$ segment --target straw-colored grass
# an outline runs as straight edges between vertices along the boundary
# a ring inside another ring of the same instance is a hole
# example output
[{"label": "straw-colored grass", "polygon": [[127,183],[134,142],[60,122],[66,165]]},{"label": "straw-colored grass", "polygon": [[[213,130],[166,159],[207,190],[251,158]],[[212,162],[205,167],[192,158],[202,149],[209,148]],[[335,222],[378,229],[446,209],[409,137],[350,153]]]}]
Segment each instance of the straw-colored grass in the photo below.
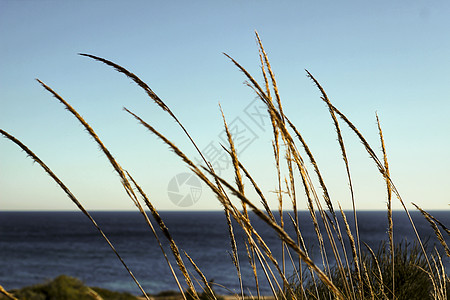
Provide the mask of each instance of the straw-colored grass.
[{"label": "straw-colored grass", "polygon": [[[449,236],[447,227],[428,213],[416,206],[433,228],[440,243],[440,250],[430,254],[422,241],[406,206],[390,175],[387,152],[379,119],[376,115],[382,151],[380,159],[363,135],[344,113],[335,107],[319,82],[309,71],[305,72],[319,90],[333,122],[348,180],[354,225],[350,226],[338,200],[332,199],[317,162],[307,143],[292,121],[293,116],[283,110],[281,98],[275,75],[258,33],[256,35],[263,83],[261,84],[236,60],[225,54],[244,75],[249,86],[265,106],[270,117],[273,135],[272,151],[275,165],[278,206],[274,209],[268,204],[267,195],[238,157],[235,143],[222,111],[223,122],[228,142],[224,149],[232,162],[235,179],[230,181],[218,175],[200,150],[186,129],[171,110],[152,89],[137,76],[120,65],[94,55],[80,54],[112,67],[134,81],[162,110],[170,115],[182,129],[205,163],[204,167],[199,166],[171,141],[136,113],[124,108],[127,113],[153,134],[160,138],[213,193],[223,208],[228,227],[231,247],[231,263],[235,265],[240,288],[234,297],[244,299],[243,282],[251,279],[242,277],[243,264],[238,255],[238,247],[245,247],[255,286],[256,298],[261,299],[260,288],[263,283],[271,288],[274,299],[413,299],[417,289],[425,288],[419,299],[447,299],[449,279],[442,262],[441,252],[450,257],[450,252],[440,228]],[[184,299],[216,299],[215,293],[207,278],[201,271],[201,264],[194,262],[188,254],[184,253],[197,275],[188,271],[177,245],[155,206],[144,191],[127,171],[119,164],[94,130],[67,101],[42,82],[38,80],[84,127],[100,148],[117,173],[127,194],[144,218],[156,239]],[[361,142],[386,183],[387,195],[387,231],[388,249],[383,245],[376,252],[366,245],[366,250],[362,250],[359,232],[357,208],[349,160],[341,130],[342,126],[348,126]],[[122,262],[143,295],[148,298],[145,292],[106,236],[78,200],[50,169],[27,146],[4,130],[0,130],[0,134],[20,147],[52,177],[75,204],[91,221]],[[414,248],[394,244],[393,235],[392,194],[398,199],[410,221],[412,230],[417,238]],[[299,201],[305,201],[319,246],[321,261],[319,265],[311,258],[298,217]],[[169,243],[170,249],[185,281],[185,287],[179,282],[144,206],[148,208],[155,222]],[[250,211],[268,225],[280,237],[280,243],[268,245],[252,225]],[[245,237],[242,245],[236,241],[232,219],[243,230]],[[281,247],[281,262],[274,256],[272,249]],[[295,230],[295,236],[289,236],[287,227],[293,225]],[[283,218],[285,211],[292,211],[287,220]],[[250,196],[249,190],[256,192],[256,199]],[[406,278],[411,281],[408,286],[401,280]],[[195,284],[202,289],[203,293],[197,293]],[[288,269],[294,269],[296,274],[287,274]],[[274,211],[278,212],[279,218],[275,217]],[[337,216],[335,205],[339,207]]]}]

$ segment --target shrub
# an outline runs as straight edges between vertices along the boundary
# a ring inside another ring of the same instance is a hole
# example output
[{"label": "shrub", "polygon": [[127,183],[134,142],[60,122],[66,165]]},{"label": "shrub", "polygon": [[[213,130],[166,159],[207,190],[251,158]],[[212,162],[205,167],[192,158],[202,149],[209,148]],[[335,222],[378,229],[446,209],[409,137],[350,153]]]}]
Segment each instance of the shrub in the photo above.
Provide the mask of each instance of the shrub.
[{"label": "shrub", "polygon": [[[136,297],[127,293],[114,292],[98,288],[91,288],[83,284],[79,279],[64,275],[60,275],[54,279],[43,284],[39,284],[13,291],[12,294],[19,299],[28,300],[97,300],[101,299],[110,300],[136,300]],[[0,298],[1,299],[8,299],[6,298]]]}]

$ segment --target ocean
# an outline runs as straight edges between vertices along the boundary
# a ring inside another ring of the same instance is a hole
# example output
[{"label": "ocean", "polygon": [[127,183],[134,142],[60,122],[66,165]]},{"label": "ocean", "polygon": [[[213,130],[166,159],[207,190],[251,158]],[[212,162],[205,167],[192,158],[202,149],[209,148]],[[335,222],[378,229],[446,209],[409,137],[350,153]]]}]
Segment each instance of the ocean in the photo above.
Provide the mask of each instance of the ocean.
[{"label": "ocean", "polygon": [[[80,212],[0,212],[0,284],[8,290],[39,283],[63,274],[79,278],[90,286],[96,286],[117,291],[125,291],[135,294],[140,294],[138,289],[118,259],[87,218]],[[214,281],[215,290],[219,293],[226,294],[239,291],[239,284],[230,255],[231,249],[224,212],[216,212],[161,212],[162,217],[182,253],[186,251],[193,259],[208,279]],[[92,212],[93,216],[109,238],[146,291],[153,294],[163,291],[178,289],[157,243],[143,217],[138,212]],[[376,250],[382,241],[387,241],[387,220],[385,211],[363,211],[358,213],[360,239]],[[317,240],[308,212],[299,212],[299,218],[303,236],[311,256],[317,264],[321,263]],[[245,248],[243,231],[234,224],[245,288],[247,293],[255,293],[254,283]],[[394,223],[394,235],[396,242],[414,243],[415,235],[404,212],[395,211],[393,215]],[[252,222],[279,261],[281,257],[281,242],[271,229],[253,215]],[[430,226],[418,212],[410,212],[423,241],[430,247],[438,243]],[[432,211],[431,214],[449,227],[450,213],[446,211]],[[173,267],[177,268],[166,239],[158,227],[154,225],[172,263]],[[287,230],[295,241],[295,234],[286,213],[285,218]],[[263,284],[261,288],[262,294],[270,294],[269,286]],[[450,260],[445,256],[444,265],[450,271]],[[349,223],[353,223],[352,212],[346,212]],[[190,271],[195,273],[188,260],[184,259]],[[294,270],[287,265],[287,274],[292,274]],[[180,276],[180,282],[184,283],[184,279]],[[227,289],[222,288],[218,285],[224,285]]]}]

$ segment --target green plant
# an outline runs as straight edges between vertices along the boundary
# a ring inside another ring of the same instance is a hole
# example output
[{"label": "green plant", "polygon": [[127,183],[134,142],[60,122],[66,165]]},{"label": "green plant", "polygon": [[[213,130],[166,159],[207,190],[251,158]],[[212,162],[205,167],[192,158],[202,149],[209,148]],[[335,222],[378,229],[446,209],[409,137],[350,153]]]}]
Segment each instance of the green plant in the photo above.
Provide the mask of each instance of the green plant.
[{"label": "green plant", "polygon": [[[375,254],[367,245],[367,250],[362,252],[362,257],[361,262],[364,267],[367,276],[363,283],[363,299],[394,299],[393,290],[394,285],[396,288],[395,298],[400,299],[435,299],[433,292],[433,283],[428,274],[424,271],[427,267],[427,262],[421,250],[420,246],[415,243],[412,245],[405,243],[400,243],[395,246],[395,254],[394,263],[392,265],[389,245],[383,242]],[[333,281],[339,288],[344,289],[345,283],[340,275],[340,271],[337,267],[333,267],[331,271],[331,276]],[[328,288],[319,282],[317,289],[318,289],[319,299],[325,299],[328,295]],[[306,286],[306,295],[315,295],[315,285],[310,281]],[[356,271],[352,269],[346,271],[352,278],[352,282],[358,282]],[[297,295],[297,299],[302,299],[301,295]],[[294,285],[298,285],[298,282],[293,282]],[[395,272],[391,272],[394,266]],[[355,286],[352,288],[356,289],[359,287]],[[394,273],[394,279],[391,278]],[[296,289],[298,294],[299,288]]]},{"label": "green plant", "polygon": [[114,300],[136,300],[137,298],[127,293],[114,292],[98,288],[91,288],[85,285],[78,279],[65,275],[61,275],[52,280],[45,283],[23,288],[13,292],[14,296],[20,299],[29,300],[99,300],[103,299]]}]

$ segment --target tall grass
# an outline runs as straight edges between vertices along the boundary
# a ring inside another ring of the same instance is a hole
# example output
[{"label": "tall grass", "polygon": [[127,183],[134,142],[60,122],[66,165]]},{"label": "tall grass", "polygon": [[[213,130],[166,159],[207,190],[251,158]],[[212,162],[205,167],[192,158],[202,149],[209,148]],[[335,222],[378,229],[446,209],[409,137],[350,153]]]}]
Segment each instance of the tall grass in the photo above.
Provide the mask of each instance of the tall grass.
[{"label": "tall grass", "polygon": [[[387,152],[380,121],[376,115],[382,152],[380,158],[359,130],[332,102],[319,82],[310,72],[306,71],[307,75],[318,89],[333,122],[346,172],[352,206],[353,224],[349,224],[339,202],[332,199],[315,158],[299,129],[295,127],[288,112],[284,112],[275,75],[258,34],[256,35],[261,66],[262,84],[258,82],[245,68],[229,55],[224,54],[244,75],[247,84],[265,106],[270,117],[273,135],[272,151],[275,165],[278,207],[270,207],[265,193],[237,155],[238,151],[223,112],[223,122],[228,142],[224,150],[230,157],[234,172],[234,180],[229,180],[220,176],[198,148],[188,131],[161,98],[137,76],[121,66],[103,58],[88,54],[79,54],[110,66],[132,80],[147,93],[150,99],[175,120],[204,161],[204,166],[198,165],[171,141],[136,113],[124,108],[127,113],[153,134],[160,138],[213,193],[223,208],[228,227],[231,249],[231,262],[235,265],[240,288],[236,298],[244,298],[243,280],[253,280],[255,284],[256,298],[261,298],[260,287],[264,281],[271,289],[274,299],[411,299],[417,296],[416,289],[423,289],[422,298],[446,299],[449,279],[442,262],[441,253],[450,257],[450,252],[441,229],[449,236],[447,227],[428,213],[416,206],[431,225],[441,245],[440,249],[427,252],[406,206],[390,175]],[[186,253],[182,254],[154,204],[133,177],[119,164],[110,151],[92,128],[69,103],[48,86],[38,80],[83,126],[98,145],[119,176],[122,186],[145,220],[160,246],[168,265],[184,299],[216,299],[212,286],[198,264]],[[349,127],[363,145],[386,184],[387,198],[387,236],[388,244],[375,251],[362,243],[359,233],[357,206],[352,177],[351,167],[341,129],[344,125]],[[146,293],[106,236],[81,203],[38,156],[20,141],[4,130],[0,130],[3,136],[19,146],[53,178],[76,205],[91,221],[119,258],[142,293],[146,297]],[[409,218],[412,230],[416,236],[416,247],[411,248],[406,245],[394,245],[393,233],[392,196],[396,196]],[[305,243],[297,212],[299,201],[305,201],[319,246],[320,264],[314,262],[309,252],[309,246]],[[250,210],[279,236],[280,243],[268,245],[252,224],[249,214]],[[171,252],[185,282],[183,287],[168,258],[153,224],[157,226],[169,243]],[[242,278],[242,260],[238,255],[238,247],[245,248],[254,279]],[[246,237],[242,243],[236,241],[232,219],[241,228]],[[189,272],[184,262],[186,258],[195,270],[196,276]],[[281,262],[274,256],[273,249],[281,247]],[[404,284],[403,279],[413,274],[414,281],[410,285]],[[294,226],[295,236],[287,234],[287,226]],[[283,218],[284,212],[290,210],[294,213],[287,219]],[[287,273],[289,269],[295,270],[294,277]],[[202,291],[197,293],[195,281]],[[249,197],[251,189],[257,195]],[[144,207],[150,211],[152,221]]]}]

